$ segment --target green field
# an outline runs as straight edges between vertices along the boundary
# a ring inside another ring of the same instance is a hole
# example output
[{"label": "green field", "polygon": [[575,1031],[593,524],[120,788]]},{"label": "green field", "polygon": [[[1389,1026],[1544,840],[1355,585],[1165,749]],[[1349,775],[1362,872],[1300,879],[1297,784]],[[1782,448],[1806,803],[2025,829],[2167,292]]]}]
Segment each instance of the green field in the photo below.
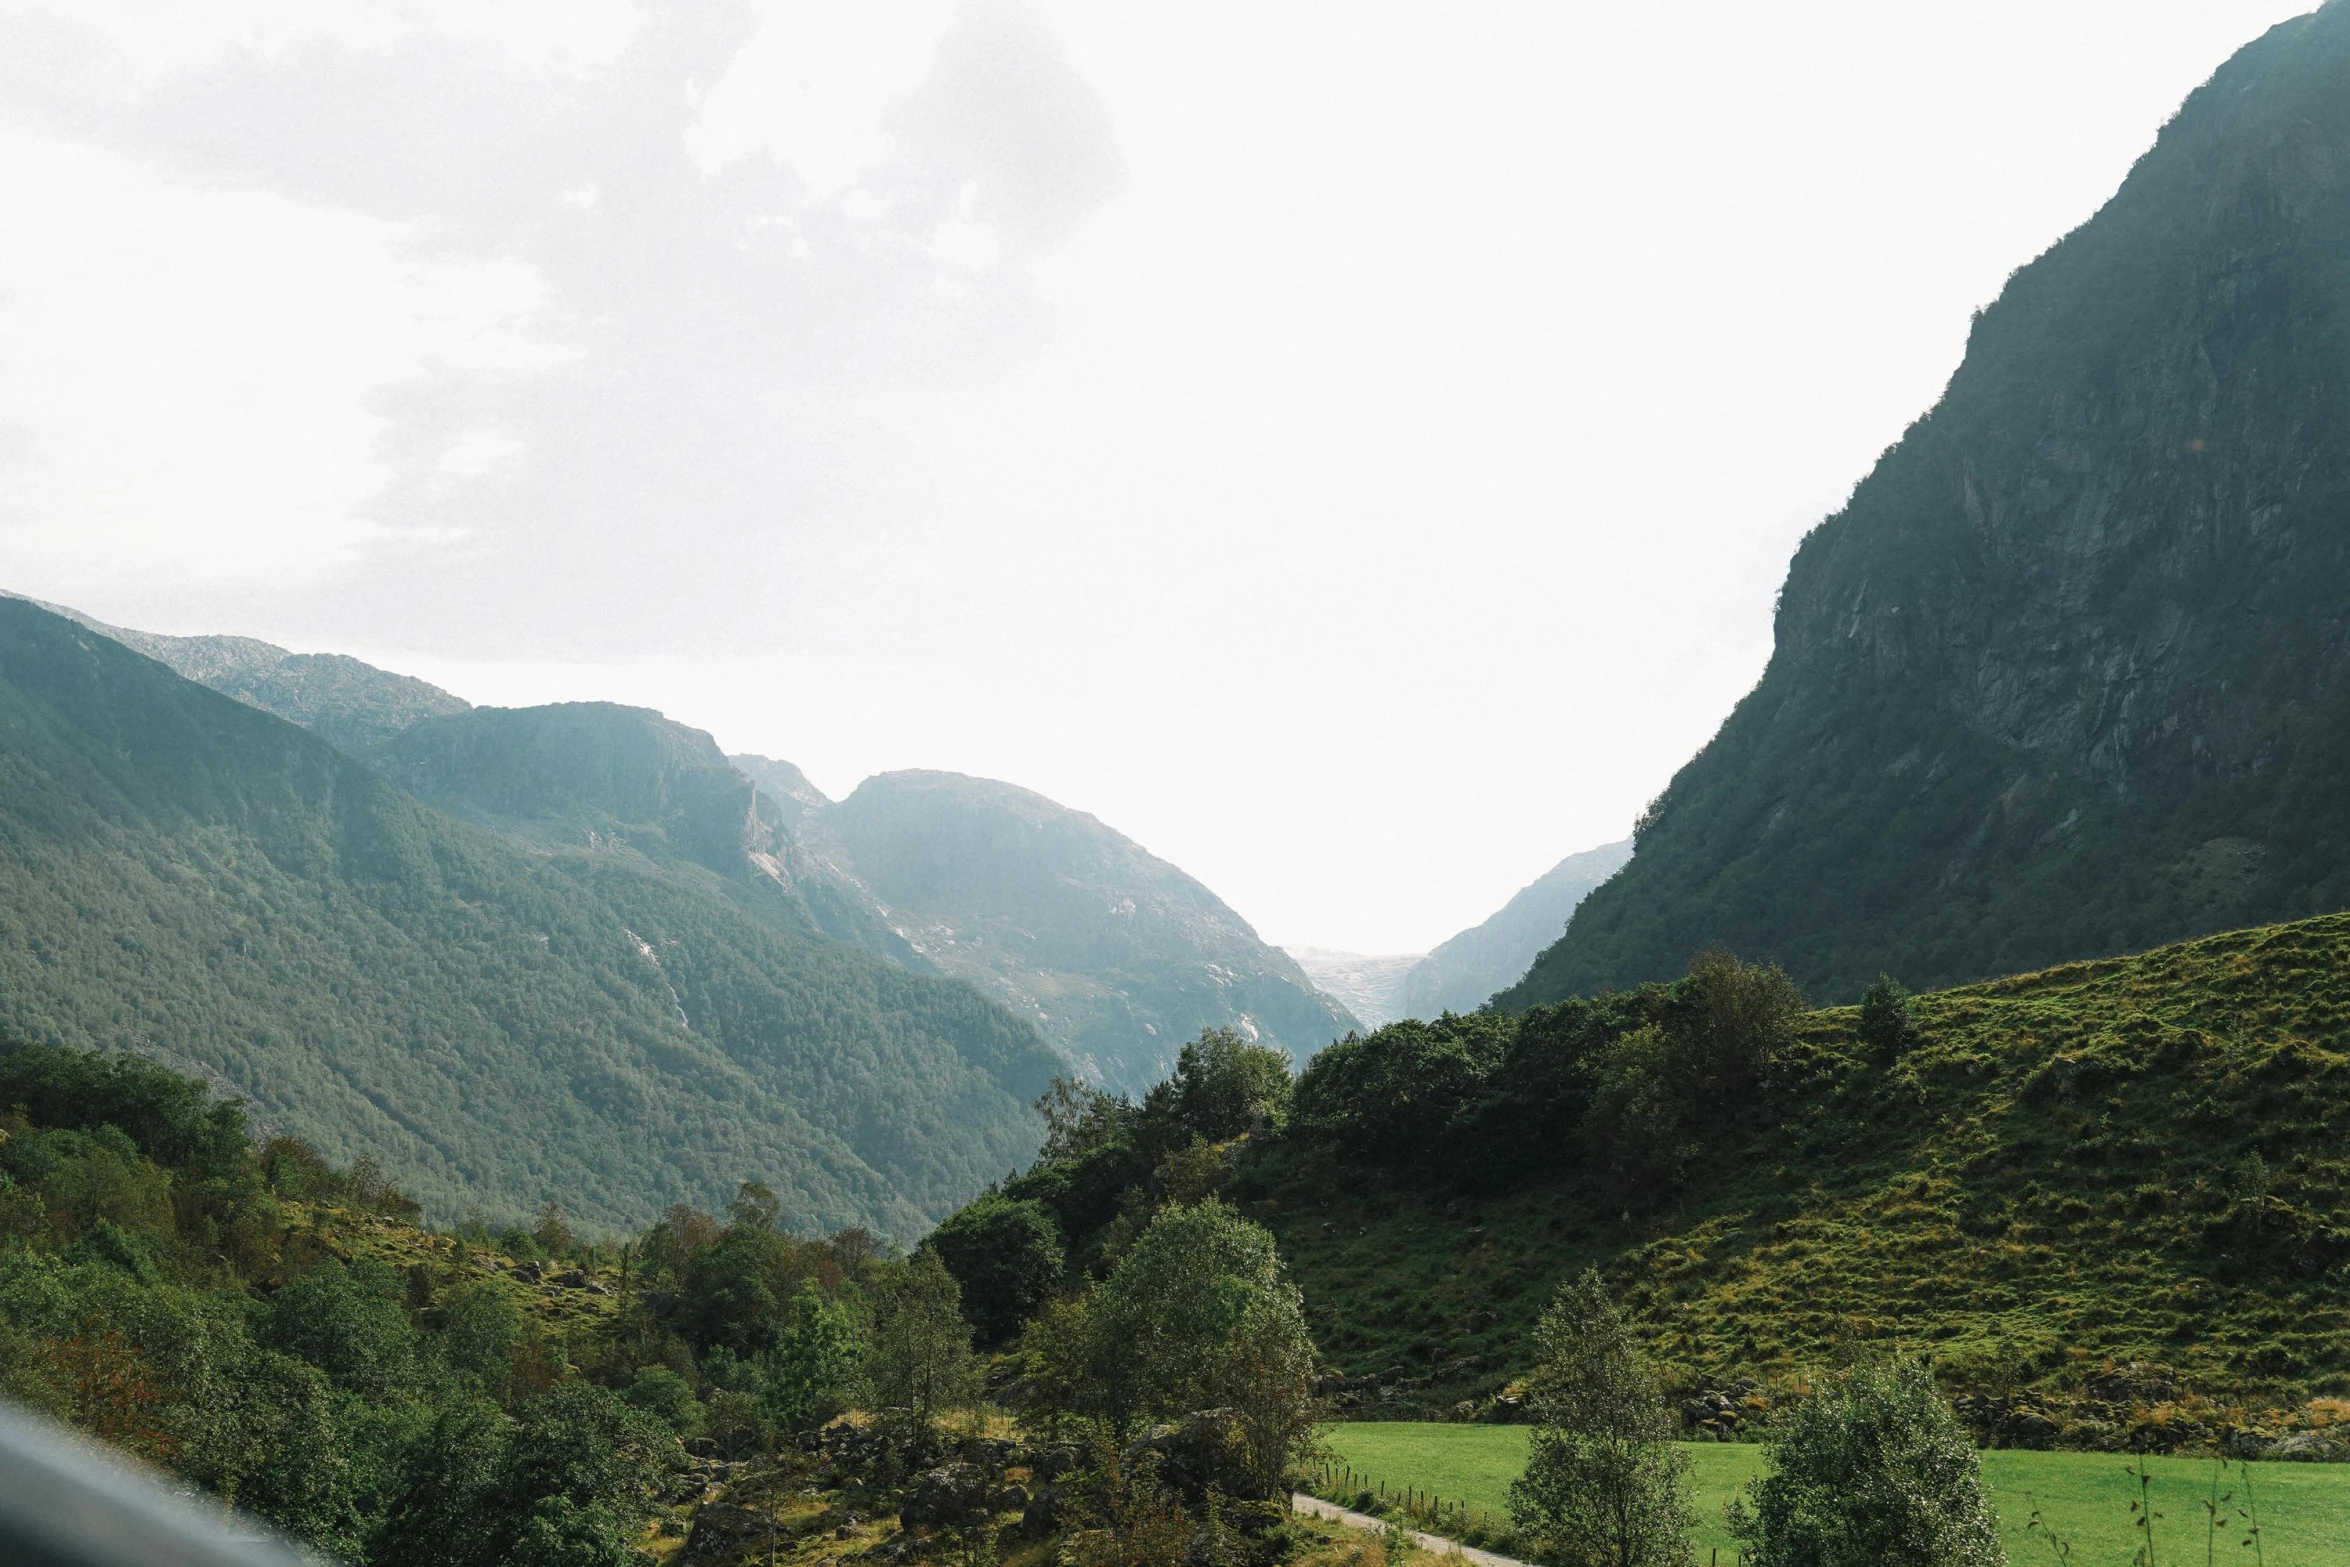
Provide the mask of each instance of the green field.
[{"label": "green field", "polygon": [[[1981,1460],[2012,1562],[2057,1562],[2046,1540],[2025,1530],[2035,1506],[2071,1544],[2073,1567],[2126,1567],[2139,1544],[2130,1507],[2137,1485],[2124,1466],[2139,1461],[2124,1455],[1987,1450]],[[1335,1460],[1368,1486],[1409,1487],[1506,1518],[1508,1486],[1523,1466],[1529,1430],[1523,1426],[1422,1423],[1356,1423],[1326,1426],[1324,1437]],[[2264,1562],[2281,1567],[2350,1567],[2350,1465],[2255,1464],[2250,1467],[2260,1510]],[[2156,1560],[2200,1564],[2205,1552],[2204,1506],[2215,1467],[2210,1461],[2152,1458]],[[1736,1561],[1735,1546],[1722,1527],[1722,1507],[1761,1467],[1762,1448],[1747,1445],[1693,1444],[1699,1563]],[[2253,1561],[2238,1532],[2221,1537],[2217,1556],[2230,1563]]]}]

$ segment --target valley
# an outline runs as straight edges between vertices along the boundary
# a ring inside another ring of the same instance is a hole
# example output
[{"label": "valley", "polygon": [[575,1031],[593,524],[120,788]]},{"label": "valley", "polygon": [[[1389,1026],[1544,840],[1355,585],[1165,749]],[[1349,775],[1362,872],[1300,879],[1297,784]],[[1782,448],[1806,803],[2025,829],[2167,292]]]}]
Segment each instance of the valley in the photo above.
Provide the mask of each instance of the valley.
[{"label": "valley", "polygon": [[[380,1567],[615,1567],[792,1561],[807,1567],[1408,1567],[1407,1526],[1546,1567],[1856,1567],[2191,1559],[2350,1564],[2350,290],[2350,0],[2333,0],[2247,44],[2193,93],[2098,211],[2005,280],[1943,391],[1793,553],[1763,674],[1618,841],[1567,854],[1480,922],[1420,954],[1277,949],[1223,896],[1098,817],[1002,779],[891,765],[834,800],[798,766],[631,703],[482,704],[353,658],[231,636],[163,636],[0,595],[0,1395],[335,1558]],[[1298,1488],[1382,1522],[1300,1516]]]}]

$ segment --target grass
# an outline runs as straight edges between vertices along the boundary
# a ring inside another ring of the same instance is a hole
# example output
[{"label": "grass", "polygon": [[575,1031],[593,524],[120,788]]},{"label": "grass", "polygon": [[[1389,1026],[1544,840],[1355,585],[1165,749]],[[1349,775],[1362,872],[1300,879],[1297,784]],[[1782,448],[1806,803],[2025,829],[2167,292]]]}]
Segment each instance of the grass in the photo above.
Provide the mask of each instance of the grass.
[{"label": "grass", "polygon": [[[1298,1154],[1267,1162],[1238,1193],[1250,1214],[1273,1229],[1307,1300],[1318,1344],[1351,1377],[1388,1376],[1362,1414],[1429,1417],[1489,1397],[1526,1370],[1527,1330],[1559,1281],[1595,1263],[1676,1385],[1739,1377],[1793,1384],[1846,1337],[1933,1357],[1955,1388],[2025,1384],[2060,1424],[2091,1419],[2115,1428],[2186,1418],[2211,1429],[2291,1423],[2311,1396],[2350,1390],[2350,1195],[2350,1053],[2350,916],[2328,916],[1921,997],[1923,1041],[1896,1063],[1871,1059],[1848,1008],[1811,1013],[1772,1100],[1711,1128],[1678,1187],[1610,1201],[1573,1165],[1498,1192],[1427,1169],[1388,1181]],[[2091,1407],[2102,1367],[2139,1361],[2175,1368],[2179,1408]],[[2257,1151],[2272,1177],[2248,1194],[2240,1171]]]},{"label": "grass", "polygon": [[[2035,1507],[2071,1546],[2073,1567],[2125,1567],[2141,1544],[2130,1508],[2138,1487],[2125,1466],[2143,1461],[2151,1466],[2158,1562],[2202,1563],[2206,1542],[2204,1506],[2215,1468],[2211,1460],[2096,1454],[1994,1450],[1981,1454],[1983,1473],[2012,1563],[2057,1562],[2046,1539],[2026,1529]],[[1391,1422],[1337,1424],[1323,1432],[1335,1459],[1369,1487],[1414,1488],[1506,1520],[1508,1486],[1522,1468],[1529,1431],[1525,1426]],[[2350,1466],[2268,1463],[2250,1465],[2259,1500],[2265,1561],[2280,1567],[2350,1567]],[[1759,1445],[1690,1444],[1699,1523],[1692,1535],[1700,1564],[1736,1561],[1736,1546],[1722,1526],[1722,1508],[1763,1466]],[[2231,1564],[2253,1560],[2240,1531],[2221,1533],[2215,1557]],[[2241,1471],[2232,1469],[2226,1486],[2242,1501]]]}]

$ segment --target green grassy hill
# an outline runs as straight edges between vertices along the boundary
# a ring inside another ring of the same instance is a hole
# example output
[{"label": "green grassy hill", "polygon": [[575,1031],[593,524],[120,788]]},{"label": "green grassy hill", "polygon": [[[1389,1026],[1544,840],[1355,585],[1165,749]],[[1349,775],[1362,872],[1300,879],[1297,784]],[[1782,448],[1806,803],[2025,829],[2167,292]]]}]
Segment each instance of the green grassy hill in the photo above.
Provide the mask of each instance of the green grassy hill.
[{"label": "green grassy hill", "polygon": [[1601,1038],[1691,1004],[1662,986],[1582,1012],[1559,1008],[1461,1023],[1506,1032],[1500,1043],[1445,1046],[1403,1024],[1365,1042],[1398,1062],[1422,1130],[1366,1161],[1294,1133],[1252,1157],[1239,1185],[1249,1211],[1274,1228],[1357,1409],[1427,1416],[1486,1399],[1523,1370],[1531,1321],[1562,1277],[1599,1264],[1680,1386],[1795,1380],[1852,1341],[1931,1354],[1981,1398],[1987,1434],[2079,1444],[2186,1441],[2350,1390],[2350,1053],[2350,917],[2330,915],[1921,997],[1917,1040],[1894,1054],[1861,1040],[1857,1008],[1806,1013],[1754,1092],[1687,1125],[1672,1160],[1627,1183],[1588,1146],[1589,1108],[1570,1085],[1602,1058],[1575,1028]]},{"label": "green grassy hill", "polygon": [[868,1224],[910,1238],[1035,1147],[1029,1101],[1060,1062],[1032,1029],[963,985],[911,973],[865,951],[786,929],[717,892],[708,873],[549,844],[530,849],[439,814],[302,729],[182,679],[160,664],[21,600],[0,601],[0,1029],[42,1042],[136,1050],[248,1097],[262,1122],[308,1137],[339,1162],[367,1153],[434,1210],[526,1211],[552,1196],[593,1225],[642,1222],[675,1201],[717,1205],[745,1178],[771,1183],[797,1223]]},{"label": "green grassy hill", "polygon": [[2252,42],[2189,98],[2104,209],[2014,276],[1974,324],[1964,360],[1941,398],[1799,547],[1779,599],[1773,657],[1761,681],[1644,815],[1631,865],[1580,905],[1567,932],[1501,1002],[1518,1007],[1669,976],[1708,943],[1779,963],[1821,999],[1851,1000],[1883,970],[1917,986],[1940,986],[2350,906],[2350,529],[2350,268],[2350,3],[2336,0]]}]

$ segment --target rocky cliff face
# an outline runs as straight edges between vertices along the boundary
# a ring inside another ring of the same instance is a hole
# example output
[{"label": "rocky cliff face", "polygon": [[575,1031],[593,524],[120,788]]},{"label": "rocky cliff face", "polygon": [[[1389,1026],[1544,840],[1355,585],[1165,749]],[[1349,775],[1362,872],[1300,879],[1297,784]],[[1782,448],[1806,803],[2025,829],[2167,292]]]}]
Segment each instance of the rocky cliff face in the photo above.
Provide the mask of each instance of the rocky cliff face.
[{"label": "rocky cliff face", "polygon": [[2190,99],[2104,210],[2014,277],[1978,322],[1946,394],[1800,548],[1787,576],[1767,675],[1650,810],[1629,870],[1589,899],[1510,1000],[1517,1003],[1666,975],[1709,941],[1779,960],[1824,998],[1848,997],[1882,969],[1934,985],[2342,906],[2350,879],[2350,262],[2350,5],[2340,0],[2251,44]]}]

